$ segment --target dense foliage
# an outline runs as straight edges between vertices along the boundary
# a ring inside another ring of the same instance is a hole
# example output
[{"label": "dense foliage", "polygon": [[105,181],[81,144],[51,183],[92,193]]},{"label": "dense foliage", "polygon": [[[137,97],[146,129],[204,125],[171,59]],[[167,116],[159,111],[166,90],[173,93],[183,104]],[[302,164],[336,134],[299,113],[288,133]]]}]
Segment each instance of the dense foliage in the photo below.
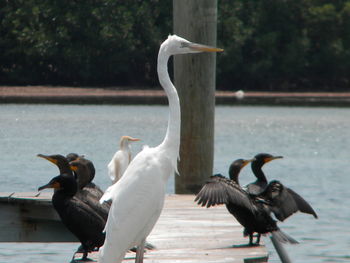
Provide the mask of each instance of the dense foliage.
[{"label": "dense foliage", "polygon": [[[132,0],[10,0],[0,2],[0,85],[34,85],[38,84],[100,86],[153,86],[158,84],[155,71],[156,60],[159,44],[172,30],[172,0],[152,0],[146,1]],[[342,0],[327,1],[323,0],[220,0],[218,4],[218,46],[225,48],[225,52],[219,55],[217,61],[218,67],[217,82],[219,89],[272,90],[343,90],[350,87],[350,1]]]}]

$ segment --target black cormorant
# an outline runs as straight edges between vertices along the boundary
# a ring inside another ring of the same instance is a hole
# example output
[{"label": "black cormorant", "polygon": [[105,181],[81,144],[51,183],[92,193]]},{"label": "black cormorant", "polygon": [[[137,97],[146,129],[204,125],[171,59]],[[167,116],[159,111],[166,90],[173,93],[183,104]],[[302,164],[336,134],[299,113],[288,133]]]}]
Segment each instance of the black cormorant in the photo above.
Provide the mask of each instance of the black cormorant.
[{"label": "black cormorant", "polygon": [[261,153],[254,156],[254,160],[251,164],[251,168],[253,172],[257,179],[256,181],[245,186],[247,192],[254,195],[258,195],[264,191],[268,184],[268,181],[263,171],[262,170],[262,166],[270,161],[283,158],[283,156],[275,156],[265,153]]},{"label": "black cormorant", "polygon": [[91,182],[92,178],[89,175],[90,171],[88,166],[86,162],[80,158],[76,159],[76,160],[69,163],[71,171],[72,169],[76,175],[76,179],[78,186],[78,195],[84,197],[85,202],[94,206],[101,217],[102,216],[106,220],[107,220],[111,202],[104,202],[100,205],[99,201],[102,196],[104,192],[95,184]]},{"label": "black cormorant", "polygon": [[[111,204],[107,202],[101,205],[98,200],[103,196],[103,192],[98,186],[91,182],[94,177],[95,176],[91,176],[91,166],[93,166],[92,162],[80,156],[79,156],[69,163],[67,158],[60,154],[48,155],[38,154],[38,156],[50,161],[55,164],[58,168],[61,174],[66,174],[70,176],[74,177],[77,182],[78,187],[77,196],[79,198],[84,202],[95,207],[100,216],[107,220],[109,209]],[[72,160],[72,158],[69,159]]]},{"label": "black cormorant", "polygon": [[[38,191],[48,188],[52,188],[56,189],[52,198],[52,203],[55,209],[58,213],[64,225],[78,238],[82,245],[80,248],[83,252],[83,260],[87,259],[88,253],[102,246],[104,242],[105,236],[103,232],[105,225],[105,220],[96,212],[96,208],[87,204],[75,195],[78,189],[77,184],[73,176],[62,174],[55,177],[46,185],[39,187]],[[75,255],[76,251],[73,256],[73,260]]]},{"label": "black cormorant", "polygon": [[56,165],[58,167],[60,174],[64,174],[73,176],[73,172],[71,170],[69,166],[69,162],[65,156],[58,154],[51,155],[37,154],[37,156],[45,159]]},{"label": "black cormorant", "polygon": [[282,221],[298,211],[312,215],[316,218],[318,217],[316,213],[309,203],[293,190],[283,185],[280,181],[274,180],[269,183],[263,171],[262,172],[262,167],[264,164],[273,160],[283,158],[282,156],[272,156],[271,154],[263,153],[259,153],[254,158],[255,160],[251,163],[251,167],[254,174],[257,178],[256,182],[251,183],[246,186],[246,190],[249,194],[258,196],[262,197],[265,201],[269,203],[275,215],[278,220]]},{"label": "black cormorant", "polygon": [[87,166],[88,170],[87,175],[86,173],[86,178],[89,178],[90,182],[94,179],[95,173],[95,168],[91,160],[86,159],[84,155],[79,155],[76,153],[70,153],[66,155],[67,160],[70,162],[74,161],[79,160]]},{"label": "black cormorant", "polygon": [[76,153],[70,153],[66,155],[66,158],[68,161],[69,162],[76,160],[78,157],[79,159],[79,155]]},{"label": "black cormorant", "polygon": [[101,198],[103,194],[103,192],[99,187],[95,185],[92,181],[93,180],[95,175],[93,173],[92,175],[91,167],[93,166],[92,162],[84,158],[78,158],[75,160],[70,162],[69,164],[70,168],[74,173],[78,184],[78,188],[82,189],[83,187],[87,187],[88,185],[91,189],[91,187],[95,187],[97,192],[98,197]]},{"label": "black cormorant", "polygon": [[238,177],[241,169],[253,160],[248,160],[238,159],[231,164],[229,171],[230,180],[227,178],[219,174],[212,176],[210,178],[202,188],[194,200],[200,205],[208,207],[221,204],[225,204],[228,210],[237,220],[245,228],[244,233],[245,236],[249,236],[249,245],[253,245],[253,234],[258,232],[258,237],[255,243],[258,245],[260,241],[260,235],[270,233],[280,242],[285,243],[296,243],[298,242],[284,233],[278,228],[277,223],[270,215],[270,206],[264,202],[266,201],[250,195],[241,188],[238,182]]}]

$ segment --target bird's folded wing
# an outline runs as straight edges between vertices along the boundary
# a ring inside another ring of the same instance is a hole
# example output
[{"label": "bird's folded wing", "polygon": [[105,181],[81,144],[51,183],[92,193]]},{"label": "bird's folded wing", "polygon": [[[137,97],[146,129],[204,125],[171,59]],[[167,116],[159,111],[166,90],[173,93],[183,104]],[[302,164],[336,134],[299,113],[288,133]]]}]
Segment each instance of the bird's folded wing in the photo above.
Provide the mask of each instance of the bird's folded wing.
[{"label": "bird's folded wing", "polygon": [[[81,240],[94,240],[103,239],[102,234],[103,229],[105,224],[105,220],[96,212],[94,207],[89,206],[80,200],[74,197],[66,207],[66,214],[70,216],[63,219],[63,220],[67,227]],[[101,246],[103,244],[103,240],[102,242]]]}]

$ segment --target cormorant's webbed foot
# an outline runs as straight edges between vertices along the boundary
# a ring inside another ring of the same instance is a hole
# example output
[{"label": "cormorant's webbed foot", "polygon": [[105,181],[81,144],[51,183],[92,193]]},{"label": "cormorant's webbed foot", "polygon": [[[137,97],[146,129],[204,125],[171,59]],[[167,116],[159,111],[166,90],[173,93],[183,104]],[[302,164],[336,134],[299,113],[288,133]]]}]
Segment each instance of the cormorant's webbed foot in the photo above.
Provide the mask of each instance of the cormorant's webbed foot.
[{"label": "cormorant's webbed foot", "polygon": [[[88,252],[89,251],[85,250],[81,245],[78,249],[73,255],[72,259],[70,263],[83,262],[84,262],[95,261],[87,257],[88,256]],[[75,259],[75,255],[78,253],[83,253],[83,254],[82,258],[78,259]]]},{"label": "cormorant's webbed foot", "polygon": [[247,245],[252,246],[260,246],[259,241],[260,243],[260,236],[262,235],[258,234],[257,236],[257,239],[255,243],[253,241],[253,236],[254,238],[253,234],[249,234],[249,244]]},{"label": "cormorant's webbed foot", "polygon": [[257,236],[256,243],[255,243],[258,247],[260,244],[260,242],[261,234],[258,234]]}]

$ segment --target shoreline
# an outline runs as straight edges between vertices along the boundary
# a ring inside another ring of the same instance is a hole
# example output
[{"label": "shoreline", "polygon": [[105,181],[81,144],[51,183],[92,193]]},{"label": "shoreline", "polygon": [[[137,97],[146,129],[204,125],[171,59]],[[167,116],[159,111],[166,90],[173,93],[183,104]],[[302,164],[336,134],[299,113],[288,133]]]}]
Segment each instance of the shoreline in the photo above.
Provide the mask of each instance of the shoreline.
[{"label": "shoreline", "polygon": [[[37,104],[110,104],[133,105],[149,104],[154,105],[167,105],[167,99],[162,89],[153,90],[147,89],[101,88],[62,87],[40,86],[0,86],[0,104],[16,103]],[[247,105],[252,106],[256,105],[277,106],[317,106],[340,107],[350,107],[350,92],[252,92],[245,92],[219,91],[215,92],[216,105]]]}]

